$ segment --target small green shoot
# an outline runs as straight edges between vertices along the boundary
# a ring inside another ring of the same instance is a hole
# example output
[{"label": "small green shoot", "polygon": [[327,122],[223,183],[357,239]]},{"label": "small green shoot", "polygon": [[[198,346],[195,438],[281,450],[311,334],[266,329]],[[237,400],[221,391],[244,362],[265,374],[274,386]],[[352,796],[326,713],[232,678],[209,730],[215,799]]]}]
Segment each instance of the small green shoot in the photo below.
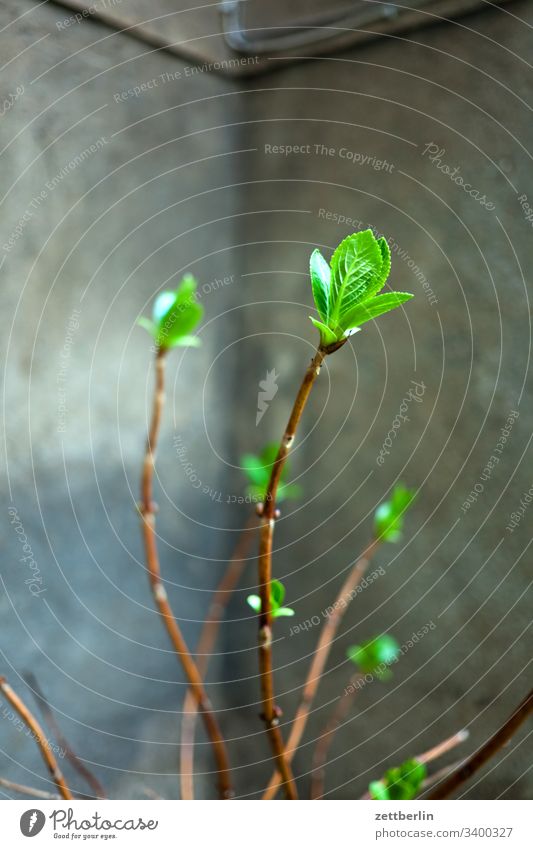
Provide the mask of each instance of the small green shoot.
[{"label": "small green shoot", "polygon": [[415,491],[406,487],[402,484],[397,484],[394,489],[389,500],[380,505],[375,512],[374,523],[374,531],[376,539],[386,542],[397,542],[401,539],[403,528],[405,513],[415,497]]},{"label": "small green shoot", "polygon": [[[271,611],[272,618],[285,617],[290,617],[294,615],[294,611],[290,608],[282,606],[285,595],[285,587],[280,581],[273,579],[271,583],[270,595]],[[254,594],[247,597],[247,602],[252,609],[257,613],[261,613],[261,601],[260,596]]]},{"label": "small green shoot", "polygon": [[372,231],[368,229],[353,234],[344,239],[333,253],[330,266],[318,250],[313,251],[310,261],[310,271],[313,295],[319,319],[311,317],[311,321],[319,331],[322,348],[329,352],[335,350],[343,344],[349,336],[358,331],[362,324],[396,308],[414,296],[410,293],[398,292],[378,294],[385,285],[390,272],[391,264],[390,249],[384,237],[376,239]]},{"label": "small green shoot", "polygon": [[408,800],[413,799],[417,796],[427,775],[426,765],[415,759],[409,759],[399,766],[387,770],[382,780],[369,783],[369,792],[372,799],[384,801]]},{"label": "small green shoot", "polygon": [[400,652],[400,647],[398,643],[391,635],[383,634],[363,643],[349,647],[347,651],[347,657],[355,664],[363,674],[370,674],[383,681],[390,679],[392,674],[388,667],[397,660]]},{"label": "small green shoot", "polygon": [[[262,502],[265,497],[273,465],[277,455],[279,445],[274,442],[265,446],[260,455],[246,454],[241,457],[241,465],[250,482],[246,490],[247,494],[255,501]],[[285,462],[277,492],[276,500],[278,504],[284,501],[299,498],[303,492],[298,484],[287,484],[286,479],[289,473],[289,464]]]},{"label": "small green shoot", "polygon": [[140,317],[137,323],[150,333],[158,349],[165,350],[175,347],[198,347],[201,343],[199,338],[191,333],[203,317],[203,308],[196,300],[195,296],[197,285],[195,278],[190,274],[186,274],[175,291],[164,291],[159,294],[154,302],[152,318]]}]

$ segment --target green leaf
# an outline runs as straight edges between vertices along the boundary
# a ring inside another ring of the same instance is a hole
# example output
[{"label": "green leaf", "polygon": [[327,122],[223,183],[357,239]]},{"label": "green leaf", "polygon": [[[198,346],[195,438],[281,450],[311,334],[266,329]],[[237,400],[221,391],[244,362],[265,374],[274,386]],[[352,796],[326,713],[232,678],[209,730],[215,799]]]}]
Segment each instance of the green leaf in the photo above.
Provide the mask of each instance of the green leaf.
[{"label": "green leaf", "polygon": [[318,313],[325,323],[328,319],[328,310],[330,283],[331,272],[327,263],[318,249],[315,249],[311,255],[310,262],[310,268],[313,296]]},{"label": "green leaf", "polygon": [[381,781],[374,781],[369,784],[369,792],[372,799],[377,800],[408,800],[416,798],[427,775],[426,765],[415,759],[409,759],[399,766],[388,769]]},{"label": "green leaf", "polygon": [[371,285],[368,288],[364,300],[368,300],[377,294],[384,286],[390,273],[391,267],[391,255],[388,243],[384,237],[381,237],[376,241],[381,254],[382,261],[381,270],[375,277]]},{"label": "green leaf", "polygon": [[157,328],[153,321],[143,316],[142,316],[137,320],[137,324],[147,330],[155,341],[157,334]]},{"label": "green leaf", "polygon": [[381,250],[371,230],[364,230],[349,236],[340,243],[333,255],[331,261],[331,278],[328,320],[329,327],[336,323],[340,323],[341,317],[352,308],[367,295],[367,291],[375,279],[380,275],[383,262]]},{"label": "green leaf", "polygon": [[310,316],[310,319],[315,327],[319,330],[320,336],[321,347],[326,348],[336,343],[341,337],[334,331],[322,322]]},{"label": "green leaf", "polygon": [[407,800],[413,799],[416,795],[416,791],[410,783],[399,779],[390,784],[388,787],[389,798],[394,801]]},{"label": "green leaf", "polygon": [[256,613],[260,613],[261,609],[261,600],[259,595],[253,594],[248,596],[246,600],[248,604]]},{"label": "green leaf", "polygon": [[197,326],[203,315],[203,307],[195,300],[196,282],[192,275],[186,275],[174,294],[174,299],[171,303],[167,293],[161,293],[154,307],[154,318],[159,316],[157,342],[161,348],[169,348],[181,345],[183,339],[191,336],[191,332]]},{"label": "green leaf", "polygon": [[174,340],[173,347],[201,347],[201,340],[196,336],[182,336]]},{"label": "green leaf", "polygon": [[[285,595],[285,586],[279,581],[274,578],[271,582],[270,593],[270,602],[272,618],[285,617],[290,617],[294,615],[294,611],[290,608],[282,606]],[[254,594],[247,597],[247,602],[257,614],[261,612],[261,600],[260,596]]]},{"label": "green leaf", "polygon": [[155,325],[159,325],[161,321],[176,301],[176,291],[161,291],[156,298],[154,302],[152,314],[153,321]]},{"label": "green leaf", "polygon": [[386,786],[383,781],[374,781],[369,783],[369,792],[372,799],[377,800],[384,801],[390,799],[388,791]]},{"label": "green leaf", "polygon": [[245,492],[251,501],[261,503],[264,499],[265,491],[265,487],[251,484],[245,488]]},{"label": "green leaf", "polygon": [[393,507],[393,509],[398,516],[402,514],[410,505],[414,500],[416,496],[415,490],[406,487],[402,484],[397,484],[393,491],[391,500]]},{"label": "green leaf", "polygon": [[381,237],[378,241],[378,246],[379,246],[382,258],[382,263],[381,272],[377,281],[376,282],[376,287],[372,292],[373,295],[382,289],[386,282],[390,273],[391,267],[391,254],[389,246],[385,238]]},{"label": "green leaf", "polygon": [[302,497],[303,489],[299,484],[288,484],[280,483],[278,487],[277,502],[280,503],[285,500],[295,500]]},{"label": "green leaf", "polygon": [[347,655],[350,660],[358,666],[362,673],[366,674],[370,673],[383,680],[392,677],[386,667],[395,662],[399,656],[400,648],[399,644],[391,635],[383,634],[361,644],[349,647],[347,651]]},{"label": "green leaf", "polygon": [[281,607],[274,610],[272,614],[273,618],[284,617],[291,617],[295,615],[295,611],[293,609],[286,607]]},{"label": "green leaf", "polygon": [[339,320],[340,327],[345,330],[357,327],[364,323],[396,308],[413,297],[411,293],[398,292],[386,293],[388,294],[378,295],[370,298],[357,305],[352,309],[342,315]]},{"label": "green leaf", "polygon": [[264,488],[268,482],[268,474],[260,458],[252,454],[246,454],[241,456],[241,466],[252,483],[256,485]]},{"label": "green leaf", "polygon": [[414,759],[410,759],[405,762],[399,767],[388,770],[385,774],[384,781],[387,787],[390,799],[395,800],[408,800],[416,797],[427,774],[426,765]]},{"label": "green leaf", "polygon": [[374,652],[376,660],[380,663],[388,665],[396,661],[400,650],[398,642],[390,635],[385,634],[378,637],[373,641],[374,645]]},{"label": "green leaf", "polygon": [[[269,481],[272,468],[280,446],[276,443],[269,443],[264,448],[259,456],[248,454],[241,456],[241,466],[251,483],[246,490],[250,497],[257,501],[263,501]],[[290,464],[286,462],[282,471],[277,494],[277,503],[279,504],[286,500],[300,498],[302,490],[298,484],[286,484],[285,481],[290,471]]]},{"label": "green leaf", "polygon": [[279,580],[273,579],[271,582],[270,593],[272,609],[276,609],[282,605],[285,595],[285,587]]},{"label": "green leaf", "polygon": [[151,334],[157,346],[164,350],[174,347],[198,347],[201,343],[197,336],[191,334],[203,315],[203,307],[196,302],[195,295],[197,286],[196,281],[192,275],[186,274],[175,291],[166,290],[158,294],[154,302],[152,313],[152,320],[145,317],[140,317],[137,323]]},{"label": "green leaf", "polygon": [[426,764],[419,761],[413,758],[403,763],[401,767],[402,773],[404,780],[409,780],[413,784],[419,786],[423,783],[427,775],[427,769]]},{"label": "green leaf", "polygon": [[370,229],[354,233],[343,240],[333,253],[329,270],[326,262],[318,249],[312,252],[310,266],[313,295],[319,318],[309,317],[320,334],[320,344],[327,354],[335,351],[364,323],[396,308],[413,296],[409,293],[395,292],[377,295],[385,284],[391,270],[391,255],[388,243],[384,237],[376,238]]},{"label": "green leaf", "polygon": [[395,487],[389,500],[380,505],[375,512],[374,521],[374,533],[376,538],[388,542],[396,542],[400,540],[402,535],[405,513],[415,497],[415,491],[406,487],[402,484],[395,485]]},{"label": "green leaf", "polygon": [[267,477],[269,477],[271,473],[272,467],[277,457],[279,449],[278,443],[268,443],[263,449],[260,455],[260,459],[267,472]]}]

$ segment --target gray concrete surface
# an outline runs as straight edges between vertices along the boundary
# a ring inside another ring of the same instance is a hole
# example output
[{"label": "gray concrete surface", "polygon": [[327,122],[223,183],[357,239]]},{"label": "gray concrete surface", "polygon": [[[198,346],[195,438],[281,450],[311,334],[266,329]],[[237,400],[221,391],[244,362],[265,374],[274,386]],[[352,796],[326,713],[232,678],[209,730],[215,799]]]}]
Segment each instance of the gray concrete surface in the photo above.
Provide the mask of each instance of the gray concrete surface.
[{"label": "gray concrete surface", "polygon": [[[275,574],[284,580],[297,617],[280,623],[275,653],[280,706],[291,719],[319,627],[290,637],[291,625],[322,614],[369,535],[372,511],[398,478],[421,489],[401,545],[381,550],[375,562],[387,572],[358,598],[344,620],[295,769],[305,796],[313,744],[349,675],[346,646],[386,629],[403,642],[429,622],[437,626],[403,657],[392,684],[366,687],[332,749],[326,788],[333,798],[356,798],[382,769],[469,724],[472,750],[506,717],[530,684],[530,512],[512,533],[505,529],[531,484],[530,316],[528,296],[531,228],[517,198],[532,195],[528,51],[533,11],[522,1],[400,38],[385,39],[348,54],[304,63],[243,84],[202,73],[190,76],[187,65],[89,21],[58,31],[65,9],[7,1],[0,11],[4,92],[25,88],[2,117],[2,236],[0,297],[5,374],[1,672],[31,701],[22,676],[31,669],[49,697],[68,738],[116,798],[143,798],[147,788],[176,799],[177,740],[183,682],[147,592],[135,506],[151,379],[149,340],[134,323],[158,289],[191,269],[206,286],[202,350],[174,354],[157,479],[162,559],[171,597],[190,643],[249,508],[230,503],[243,490],[238,456],[281,434],[294,392],[315,343],[306,263],[314,245],[328,253],[353,227],[337,223],[340,215],[374,227],[394,240],[392,286],[417,294],[404,311],[382,319],[329,359],[311,398],[291,466],[307,497],[285,511],[276,533]],[[230,744],[239,794],[259,793],[269,774],[268,751],[258,719],[255,630],[243,599],[256,582],[251,561],[209,673],[210,688]],[[470,798],[531,797],[530,759],[524,730],[501,758],[465,791]],[[48,788],[34,744],[7,717],[0,725],[1,776]],[[380,467],[376,458],[413,379],[426,386]],[[467,512],[461,507],[481,477],[513,410],[519,413],[497,464]],[[256,429],[257,384],[272,367],[279,375],[278,395]],[[430,142],[444,150],[439,163],[460,172],[487,205],[467,194],[423,152]],[[198,793],[214,794],[210,752],[201,737]],[[43,583],[31,585],[14,524],[25,532]],[[209,494],[191,486],[174,447],[180,435],[192,469]],[[266,145],[302,145],[304,152],[283,156]],[[156,78],[158,82],[135,97],[126,91]]]}]

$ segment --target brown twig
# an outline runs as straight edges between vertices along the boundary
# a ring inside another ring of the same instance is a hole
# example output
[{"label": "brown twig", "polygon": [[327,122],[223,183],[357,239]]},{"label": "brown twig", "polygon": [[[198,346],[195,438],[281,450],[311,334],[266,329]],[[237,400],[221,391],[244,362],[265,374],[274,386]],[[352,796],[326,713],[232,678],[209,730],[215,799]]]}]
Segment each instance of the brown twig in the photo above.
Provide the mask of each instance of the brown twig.
[{"label": "brown twig", "polygon": [[106,793],[102,785],[77,755],[69,744],[58,725],[50,705],[33,674],[29,673],[24,676],[37,701],[46,724],[59,745],[65,751],[65,756],[72,766],[83,778],[91,788],[96,798],[105,799]]},{"label": "brown twig", "polygon": [[337,702],[333,712],[317,742],[313,758],[310,795],[312,800],[319,799],[323,797],[325,778],[325,767],[327,756],[335,734],[337,730],[347,715],[357,692],[357,685],[364,677],[360,672],[356,672],[351,678],[344,692]]},{"label": "brown twig", "polygon": [[[249,518],[240,535],[228,566],[213,596],[196,648],[196,662],[201,675],[205,677],[211,655],[215,646],[223,614],[245,567],[247,558],[257,529],[257,516],[254,514]],[[196,700],[189,689],[184,702],[181,734],[180,761],[181,797],[184,801],[194,799],[194,744],[197,710]]]},{"label": "brown twig", "polygon": [[278,770],[282,779],[285,792],[288,799],[297,799],[297,791],[289,761],[285,753],[283,738],[279,725],[279,710],[275,702],[272,660],[272,625],[270,593],[272,576],[272,555],[273,535],[276,516],[276,495],[284,464],[294,440],[296,431],[312,387],[319,373],[326,352],[320,346],[308,367],[301,384],[275,460],[273,464],[261,516],[261,523],[258,568],[258,579],[261,602],[261,610],[259,614],[259,631],[258,635],[262,714]]},{"label": "brown twig", "polygon": [[[442,756],[467,740],[469,736],[469,732],[465,729],[463,729],[443,741],[425,752],[415,757],[415,760],[426,764]],[[428,788],[438,781],[464,761],[459,762],[443,768],[433,775],[425,779],[422,786],[424,790]],[[361,797],[361,799],[372,799],[370,794],[367,790]]]},{"label": "brown twig", "polygon": [[[419,795],[415,798],[420,799],[424,799],[424,794],[436,784],[446,778],[450,773],[458,768],[465,760],[458,760],[451,764],[441,768],[431,775],[427,776],[422,783]],[[360,797],[363,800],[370,800],[372,797],[368,791]]]},{"label": "brown twig", "polygon": [[0,777],[0,786],[4,787],[9,790],[23,796],[28,796],[41,799],[53,800],[57,800],[61,798],[58,794],[53,794],[24,785],[19,784]]},{"label": "brown twig", "polygon": [[[311,791],[311,799],[319,799],[324,795],[325,766],[329,750],[335,733],[347,715],[357,691],[357,682],[365,677],[356,672],[352,677],[343,694],[338,701],[333,714],[317,743],[314,755]],[[420,755],[416,756],[416,760],[426,764],[446,753],[465,741],[469,735],[468,731],[461,730]],[[361,798],[371,798],[368,793]]]},{"label": "brown twig", "polygon": [[[337,631],[343,616],[361,581],[379,544],[378,540],[372,540],[363,553],[352,567],[336,598],[331,614],[326,620],[321,631],[304,687],[303,694],[292,725],[286,748],[286,757],[291,762],[305,730],[312,703],[316,694]],[[280,773],[275,771],[263,796],[264,800],[274,799],[280,784]]]},{"label": "brown twig", "polygon": [[533,710],[533,690],[531,690],[507,720],[486,743],[445,780],[441,783],[435,791],[426,798],[430,800],[445,799],[451,795],[501,749],[512,737]]},{"label": "brown twig", "polygon": [[43,759],[62,798],[66,800],[71,800],[74,798],[65,780],[54,755],[51,750],[49,742],[45,736],[43,730],[33,715],[24,703],[7,682],[4,677],[0,677],[0,690],[14,709],[31,731],[39,748]]},{"label": "brown twig", "polygon": [[208,736],[212,744],[217,767],[220,798],[227,799],[233,798],[229,764],[225,743],[202,681],[202,677],[186,643],[169,603],[166,591],[162,582],[155,531],[155,518],[156,506],[153,500],[153,475],[156,451],[165,397],[165,373],[166,349],[158,349],[155,360],[156,364],[156,380],[152,416],[146,447],[141,484],[141,501],[139,508],[142,519],[142,527],[146,556],[148,574],[153,597],[177,656],[180,661],[204,722]]},{"label": "brown twig", "polygon": [[467,740],[469,736],[469,732],[465,729],[461,729],[461,730],[425,752],[417,756],[416,755],[416,760],[426,764],[442,756]]}]

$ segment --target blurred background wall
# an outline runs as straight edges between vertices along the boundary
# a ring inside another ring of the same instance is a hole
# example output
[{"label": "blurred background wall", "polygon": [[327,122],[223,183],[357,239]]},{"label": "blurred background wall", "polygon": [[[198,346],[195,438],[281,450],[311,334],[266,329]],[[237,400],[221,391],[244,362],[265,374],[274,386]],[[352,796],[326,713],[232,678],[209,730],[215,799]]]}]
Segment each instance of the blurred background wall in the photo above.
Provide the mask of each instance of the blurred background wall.
[{"label": "blurred background wall", "polygon": [[[89,20],[58,28],[70,13],[61,7],[6,1],[0,11],[3,92],[15,96],[1,119],[1,307],[5,436],[0,671],[30,701],[24,673],[35,673],[70,741],[115,798],[143,798],[148,789],[176,799],[179,721],[184,682],[149,595],[135,507],[153,374],[148,336],[134,324],[159,289],[175,285],[186,270],[197,275],[206,312],[201,349],[173,352],[157,475],[158,523],[164,578],[190,645],[194,645],[210,597],[251,508],[234,502],[245,486],[239,456],[280,437],[299,381],[316,344],[307,267],[310,251],[319,245],[326,256],[349,231],[369,226],[393,240],[392,288],[416,293],[408,307],[373,323],[327,362],[307,409],[290,468],[305,496],[285,509],[276,530],[275,575],[284,581],[296,619],[280,621],[275,646],[276,681],[285,720],[292,717],[320,627],[290,635],[292,625],[320,616],[369,538],[372,512],[398,479],[420,490],[401,545],[382,548],[375,561],[386,573],[359,596],[343,621],[295,769],[305,796],[314,742],[351,673],[346,647],[386,630],[403,643],[430,622],[436,626],[402,658],[392,683],[365,688],[332,748],[326,788],[333,798],[356,798],[382,770],[469,724],[473,749],[504,719],[528,687],[530,651],[531,516],[527,512],[514,531],[505,529],[531,485],[530,313],[528,295],[532,232],[525,205],[533,195],[531,164],[530,68],[526,61],[533,13],[526,0],[425,29],[246,80],[228,80]],[[257,713],[256,630],[244,597],[256,588],[253,558],[230,609],[207,680],[231,747],[239,795],[257,795],[270,775],[269,754]],[[471,798],[527,798],[531,793],[530,758],[514,744],[467,792]],[[6,716],[0,726],[1,776],[45,788],[49,785],[34,745]],[[381,466],[376,460],[413,381],[422,387]],[[197,755],[199,795],[214,795],[211,756],[202,734]],[[278,376],[277,396],[256,427],[258,384],[272,368]],[[509,418],[516,410],[499,464],[482,477]],[[21,532],[32,548],[33,570],[21,558]],[[175,446],[184,451],[201,489],[193,486]],[[481,482],[483,491],[464,509],[469,494]],[[454,178],[460,173],[472,189],[467,194]]]}]

